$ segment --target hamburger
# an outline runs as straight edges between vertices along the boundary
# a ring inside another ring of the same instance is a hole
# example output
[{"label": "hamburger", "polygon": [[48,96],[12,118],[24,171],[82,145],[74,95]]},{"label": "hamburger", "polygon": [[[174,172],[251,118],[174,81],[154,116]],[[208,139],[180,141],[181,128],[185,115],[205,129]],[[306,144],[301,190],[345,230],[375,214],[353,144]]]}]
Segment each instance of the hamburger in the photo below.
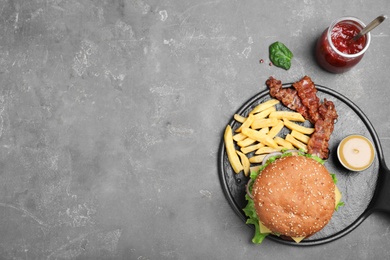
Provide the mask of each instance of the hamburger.
[{"label": "hamburger", "polygon": [[324,161],[318,157],[296,151],[292,151],[272,156],[264,162],[258,170],[251,173],[251,178],[247,185],[247,193],[246,198],[249,204],[243,209],[248,218],[246,223],[255,225],[255,235],[251,242],[260,243],[269,234],[277,235],[284,239],[293,240],[298,243],[302,240],[311,236],[326,226],[329,222],[334,212],[339,206],[343,204],[340,200],[341,194],[336,185],[337,180],[333,174],[330,174],[324,165]]}]

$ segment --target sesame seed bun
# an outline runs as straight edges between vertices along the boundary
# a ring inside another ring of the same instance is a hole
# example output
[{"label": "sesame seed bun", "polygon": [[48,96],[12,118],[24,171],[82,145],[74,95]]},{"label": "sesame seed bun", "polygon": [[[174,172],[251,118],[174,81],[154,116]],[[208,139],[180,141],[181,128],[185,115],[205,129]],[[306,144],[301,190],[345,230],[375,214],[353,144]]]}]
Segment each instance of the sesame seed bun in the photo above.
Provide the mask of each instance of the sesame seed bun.
[{"label": "sesame seed bun", "polygon": [[273,232],[288,237],[308,237],[322,229],[330,220],[335,209],[335,185],[330,174],[324,166],[313,159],[302,156],[289,156],[278,159],[264,168],[254,182],[252,191],[256,212],[261,222]]}]

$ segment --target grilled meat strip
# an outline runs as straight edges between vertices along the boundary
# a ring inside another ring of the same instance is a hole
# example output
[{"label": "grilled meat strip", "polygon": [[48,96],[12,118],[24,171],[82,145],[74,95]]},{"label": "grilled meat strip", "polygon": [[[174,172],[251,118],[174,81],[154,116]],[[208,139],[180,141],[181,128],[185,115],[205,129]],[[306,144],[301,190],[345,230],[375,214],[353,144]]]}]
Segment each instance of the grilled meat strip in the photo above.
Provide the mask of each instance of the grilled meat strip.
[{"label": "grilled meat strip", "polygon": [[320,117],[318,110],[318,109],[320,105],[320,101],[316,94],[317,90],[313,82],[310,77],[306,76],[299,81],[291,85],[297,90],[297,93],[303,105],[307,108],[309,115],[309,116],[308,120],[312,123],[314,124]]},{"label": "grilled meat strip", "polygon": [[302,104],[301,99],[300,99],[296,90],[292,88],[282,88],[282,82],[272,77],[271,77],[265,82],[268,87],[270,91],[270,95],[275,98],[282,102],[285,106],[291,109],[300,113],[304,118],[308,119],[309,117],[309,113],[307,107]]},{"label": "grilled meat strip", "polygon": [[271,77],[265,82],[270,91],[271,96],[281,101],[287,107],[300,113],[301,114],[314,125],[315,130],[310,139],[307,145],[308,153],[315,155],[323,159],[327,159],[329,155],[328,142],[334,129],[334,122],[338,117],[335,107],[333,102],[325,99],[323,103],[320,103],[320,99],[316,96],[317,90],[313,82],[307,75],[299,81],[294,83],[292,88],[282,88],[282,82],[272,77]]},{"label": "grilled meat strip", "polygon": [[318,110],[319,114],[321,118],[316,121],[314,126],[315,130],[311,136],[307,145],[308,149],[308,153],[316,155],[321,158],[328,158],[329,155],[328,142],[332,133],[334,129],[334,123],[338,116],[333,102],[328,100],[324,99],[324,102],[320,106]]}]

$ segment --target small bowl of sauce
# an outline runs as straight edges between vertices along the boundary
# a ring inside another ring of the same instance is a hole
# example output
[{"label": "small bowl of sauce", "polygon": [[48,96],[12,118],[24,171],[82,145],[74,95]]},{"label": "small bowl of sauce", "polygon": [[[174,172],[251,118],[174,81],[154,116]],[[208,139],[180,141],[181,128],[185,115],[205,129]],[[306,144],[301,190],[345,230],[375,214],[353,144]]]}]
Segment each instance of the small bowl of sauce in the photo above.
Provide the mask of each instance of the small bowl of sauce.
[{"label": "small bowl of sauce", "polygon": [[337,152],[338,158],[341,164],[347,169],[351,171],[362,171],[370,167],[374,160],[375,156],[375,152],[374,147],[371,141],[367,138],[361,135],[353,134],[355,135],[350,135],[344,138],[340,143],[338,147]]}]

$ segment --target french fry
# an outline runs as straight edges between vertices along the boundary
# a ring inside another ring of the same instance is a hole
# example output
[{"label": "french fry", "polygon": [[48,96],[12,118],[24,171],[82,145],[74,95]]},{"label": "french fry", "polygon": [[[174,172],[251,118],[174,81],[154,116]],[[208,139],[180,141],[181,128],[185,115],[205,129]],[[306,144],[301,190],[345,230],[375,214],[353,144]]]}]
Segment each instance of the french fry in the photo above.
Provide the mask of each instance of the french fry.
[{"label": "french fry", "polygon": [[241,147],[240,151],[241,149],[241,153],[242,152],[245,154],[247,154],[256,150],[260,149],[260,148],[265,146],[265,145],[261,143],[258,143],[256,144],[244,147]]},{"label": "french fry", "polygon": [[255,114],[260,112],[270,107],[275,106],[275,105],[280,103],[280,101],[276,99],[271,99],[258,105],[253,109],[250,112],[250,114]]},{"label": "french fry", "polygon": [[256,142],[257,141],[252,138],[248,137],[247,138],[241,141],[239,141],[238,140],[237,145],[241,147],[246,147]]},{"label": "french fry", "polygon": [[284,125],[283,121],[279,120],[278,119],[278,123],[274,126],[272,127],[268,133],[268,137],[269,135],[272,139],[273,138],[278,135],[279,132],[283,129]]},{"label": "french fry", "polygon": [[292,130],[291,133],[292,136],[296,139],[306,144],[307,144],[310,138],[310,137],[299,132],[295,130]]},{"label": "french fry", "polygon": [[277,135],[274,139],[274,140],[278,145],[283,147],[287,149],[294,149],[294,146],[289,142],[282,138],[278,136]]},{"label": "french fry", "polygon": [[259,142],[274,148],[277,148],[278,146],[276,142],[270,137],[266,134],[261,133],[258,131],[251,129],[247,128],[243,128],[245,129],[242,129],[242,133],[255,140]]},{"label": "french fry", "polygon": [[249,162],[252,163],[261,163],[266,155],[267,154],[264,154],[255,156],[249,158]]},{"label": "french fry", "polygon": [[307,145],[296,139],[290,134],[287,134],[285,140],[286,138],[286,141],[290,142],[293,146],[299,149],[301,149],[305,152],[307,152]]},{"label": "french fry", "polygon": [[282,147],[274,148],[266,146],[261,148],[260,148],[254,153],[257,154],[270,154],[268,153],[278,152],[282,150],[284,148]]},{"label": "french fry", "polygon": [[242,123],[244,123],[247,118],[238,114],[234,114],[234,118],[237,122]]},{"label": "french fry", "polygon": [[233,136],[233,140],[237,142],[240,141],[241,141],[247,138],[247,136],[241,133],[239,133],[234,135]]},{"label": "french fry", "polygon": [[267,127],[265,127],[257,131],[261,134],[265,134],[269,133],[269,128]]},{"label": "french fry", "polygon": [[272,127],[278,124],[278,119],[274,118],[268,118],[264,119],[254,120],[251,125],[251,128],[254,129],[258,129],[266,127]]},{"label": "french fry", "polygon": [[243,167],[244,175],[247,176],[249,175],[250,167],[250,163],[248,157],[243,153],[237,150],[236,151],[239,156],[241,160],[242,165]]},{"label": "french fry", "polygon": [[297,124],[292,122],[286,118],[283,118],[284,125],[291,130],[295,130],[303,134],[307,134],[309,135],[313,133],[315,129],[313,128],[308,128]]},{"label": "french fry", "polygon": [[254,120],[262,119],[268,117],[270,113],[276,111],[276,107],[274,106],[272,106],[256,114],[254,114]]},{"label": "french fry", "polygon": [[235,149],[233,140],[232,135],[232,130],[230,125],[227,125],[227,126],[224,133],[224,141],[227,155],[230,163],[235,173],[237,174],[241,171],[243,170],[243,166],[240,161]]},{"label": "french fry", "polygon": [[263,136],[260,140],[261,143],[265,143],[264,144],[273,148],[278,148],[278,146],[276,142],[271,137],[267,135]]},{"label": "french fry", "polygon": [[250,114],[238,129],[236,129],[236,132],[242,132],[240,131],[244,128],[246,128],[250,127],[250,126],[252,123],[254,119],[253,115]]},{"label": "french fry", "polygon": [[297,112],[285,111],[275,111],[269,114],[269,118],[274,118],[281,119],[286,118],[289,120],[293,121],[304,122],[305,120],[305,119],[301,114]]}]

